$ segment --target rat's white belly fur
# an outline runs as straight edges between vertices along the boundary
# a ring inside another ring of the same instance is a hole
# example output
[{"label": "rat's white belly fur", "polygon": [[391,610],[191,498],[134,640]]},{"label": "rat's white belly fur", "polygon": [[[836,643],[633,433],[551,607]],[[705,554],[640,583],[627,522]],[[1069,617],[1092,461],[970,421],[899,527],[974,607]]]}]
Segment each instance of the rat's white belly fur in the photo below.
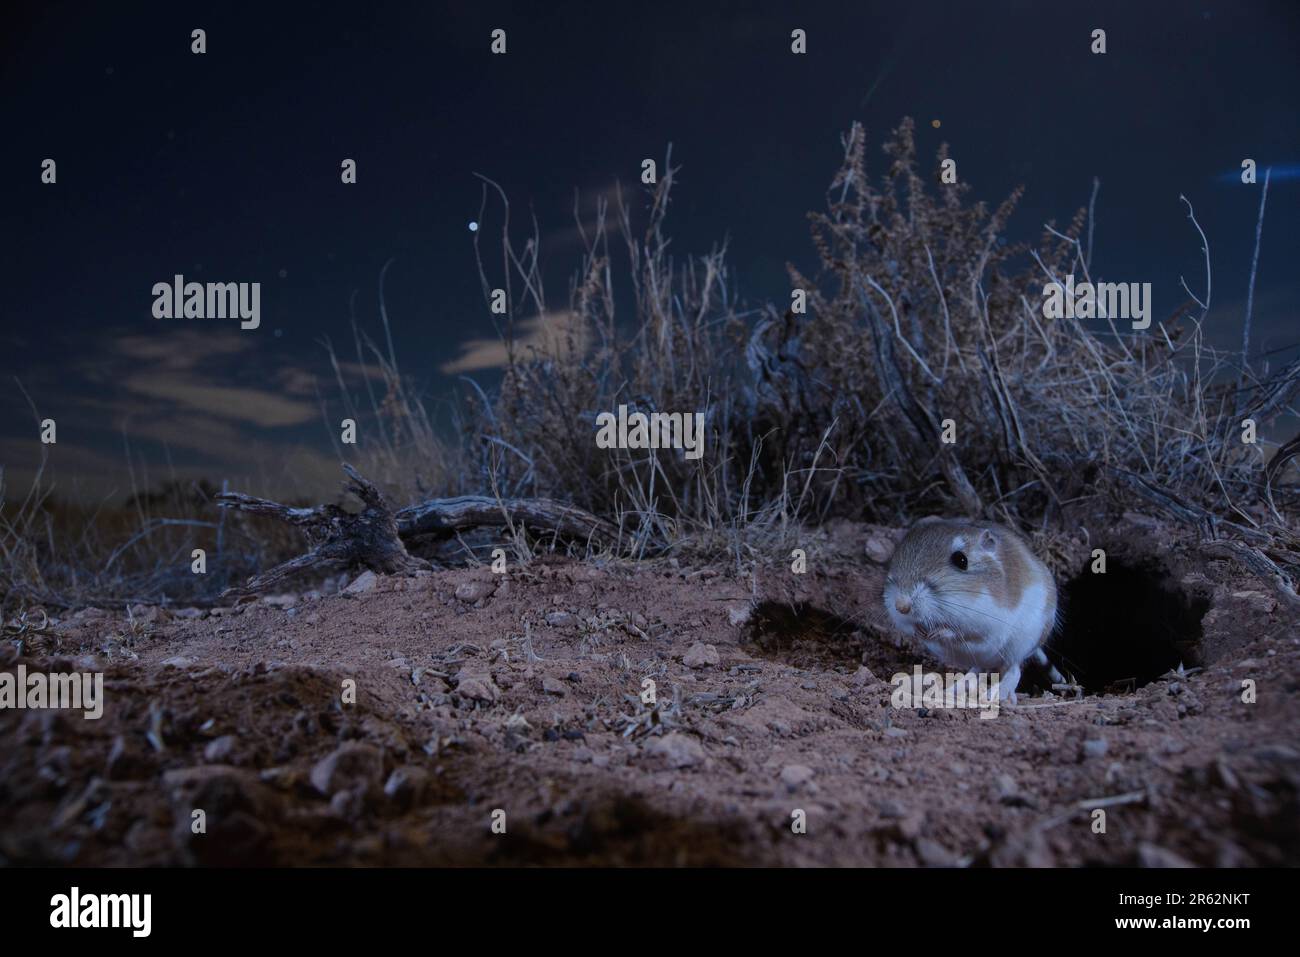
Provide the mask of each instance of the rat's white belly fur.
[{"label": "rat's white belly fur", "polygon": [[934,632],[927,644],[946,663],[960,668],[987,671],[1016,669],[1038,647],[1049,625],[1051,613],[1048,590],[1044,585],[1036,584],[1026,589],[1017,605],[1010,609],[998,604],[989,596],[965,597],[961,609],[951,604],[942,607],[950,631],[942,627]]}]

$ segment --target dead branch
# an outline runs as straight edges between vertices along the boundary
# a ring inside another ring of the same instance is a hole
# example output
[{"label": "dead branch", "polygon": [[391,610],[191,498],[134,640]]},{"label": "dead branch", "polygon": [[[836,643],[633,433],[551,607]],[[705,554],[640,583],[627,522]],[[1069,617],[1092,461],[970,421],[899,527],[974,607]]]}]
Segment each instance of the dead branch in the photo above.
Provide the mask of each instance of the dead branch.
[{"label": "dead branch", "polygon": [[1202,549],[1212,553],[1231,556],[1262,579],[1270,583],[1286,604],[1293,608],[1300,609],[1300,596],[1290,576],[1274,561],[1257,548],[1242,542],[1226,540],[1201,543]]},{"label": "dead branch", "polygon": [[430,567],[428,562],[408,554],[404,541],[427,535],[451,535],[458,531],[479,526],[517,524],[591,544],[608,545],[618,541],[618,527],[581,509],[548,499],[496,499],[479,495],[427,501],[393,512],[375,485],[348,463],[341,464],[350,481],[344,484],[344,490],[360,499],[366,508],[355,515],[334,504],[299,509],[241,493],[220,493],[217,497],[220,507],[269,516],[300,527],[313,545],[309,551],[227,590],[225,596],[244,596],[264,591],[298,573],[311,570],[334,571],[360,567],[384,574],[410,574]]},{"label": "dead branch", "polygon": [[222,492],[217,497],[219,506],[273,517],[300,527],[313,545],[311,550],[248,580],[244,586],[227,589],[225,596],[247,595],[265,590],[300,572],[308,570],[338,570],[361,566],[383,574],[410,573],[429,567],[428,563],[409,554],[401,540],[394,515],[376,486],[345,462],[341,466],[351,481],[344,483],[344,490],[360,499],[366,507],[356,515],[332,504],[306,508],[295,508],[240,493]]},{"label": "dead branch", "polygon": [[427,534],[451,534],[456,531],[477,526],[519,524],[590,544],[607,545],[615,543],[620,535],[616,526],[581,509],[550,499],[499,499],[487,496],[463,496],[454,498],[430,500],[401,509],[396,514],[398,532],[404,539]]}]

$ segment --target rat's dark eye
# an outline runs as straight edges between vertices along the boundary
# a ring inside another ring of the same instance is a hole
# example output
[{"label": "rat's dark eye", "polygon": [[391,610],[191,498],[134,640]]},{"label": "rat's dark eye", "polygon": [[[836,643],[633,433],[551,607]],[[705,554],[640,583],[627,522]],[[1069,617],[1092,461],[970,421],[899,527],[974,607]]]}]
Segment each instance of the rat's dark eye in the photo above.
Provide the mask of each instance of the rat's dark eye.
[{"label": "rat's dark eye", "polygon": [[952,564],[958,569],[964,571],[968,569],[968,560],[966,554],[961,551],[955,551],[950,558]]}]

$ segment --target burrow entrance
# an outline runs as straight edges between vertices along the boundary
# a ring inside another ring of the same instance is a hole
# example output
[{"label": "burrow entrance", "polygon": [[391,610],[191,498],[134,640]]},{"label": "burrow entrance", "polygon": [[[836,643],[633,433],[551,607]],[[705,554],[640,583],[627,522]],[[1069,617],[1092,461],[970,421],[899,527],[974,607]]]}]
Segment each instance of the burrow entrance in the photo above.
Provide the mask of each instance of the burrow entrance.
[{"label": "burrow entrance", "polygon": [[870,621],[835,613],[807,602],[766,601],[757,606],[751,618],[748,633],[755,655],[808,671],[832,671],[851,674],[864,664],[877,676],[891,676],[911,668],[916,658],[908,649],[881,632]]},{"label": "burrow entrance", "polygon": [[859,626],[853,621],[804,602],[792,604],[776,601],[766,601],[756,607],[750,622],[749,636],[759,655],[805,669],[831,670],[838,666],[856,670],[861,661],[862,645],[854,636]]},{"label": "burrow entrance", "polygon": [[[1058,599],[1062,624],[1047,646],[1048,658],[1066,675],[1075,678],[1088,693],[1121,693],[1138,689],[1182,665],[1189,668],[1202,665],[1202,620],[1210,607],[1209,598],[1186,592],[1173,582],[1158,558],[1119,558],[1108,552],[1106,573],[1093,573],[1090,562],[1074,577],[1061,583]],[[872,628],[808,603],[767,602],[756,607],[748,632],[758,655],[807,670],[854,670],[864,662],[879,676],[911,669],[914,655],[875,634]],[[1045,689],[1052,683],[1046,671],[1027,661],[1022,682],[1023,687]]]},{"label": "burrow entrance", "polygon": [[1108,554],[1105,573],[1093,573],[1090,563],[1060,588],[1061,627],[1048,645],[1047,655],[1062,672],[1073,676],[1089,693],[1132,691],[1183,665],[1189,667],[1201,665],[1202,620],[1210,606],[1209,599],[1189,594],[1170,582],[1168,573],[1156,559],[1127,560]]}]

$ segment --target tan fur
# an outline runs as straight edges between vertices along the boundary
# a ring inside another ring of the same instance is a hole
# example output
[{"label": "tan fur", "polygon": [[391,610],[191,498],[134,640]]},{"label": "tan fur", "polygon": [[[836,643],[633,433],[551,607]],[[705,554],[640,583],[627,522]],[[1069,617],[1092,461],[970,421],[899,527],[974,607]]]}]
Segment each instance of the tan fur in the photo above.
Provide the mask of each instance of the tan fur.
[{"label": "tan fur", "polygon": [[[1052,574],[1017,533],[996,523],[953,519],[929,518],[917,522],[906,534],[891,558],[881,598],[893,626],[907,635],[918,636],[927,651],[944,662],[966,670],[997,670],[1000,696],[1015,702],[1023,663],[1033,657],[1038,664],[1051,667],[1041,648],[1057,622],[1057,591]],[[961,552],[965,560],[952,561],[955,552]]]},{"label": "tan fur", "polygon": [[[1023,538],[1013,530],[995,523],[933,518],[920,521],[910,529],[891,557],[888,575],[900,582],[942,579],[946,591],[973,593],[980,589],[1002,607],[1013,608],[1019,603],[1026,588],[1035,581],[1046,581],[1053,609],[1056,603],[1056,590],[1053,577],[1037,558]],[[964,539],[963,550],[967,553],[970,564],[969,570],[962,574],[951,567],[952,542],[957,535]],[[996,558],[981,558],[980,536],[988,530],[996,537]]]}]

